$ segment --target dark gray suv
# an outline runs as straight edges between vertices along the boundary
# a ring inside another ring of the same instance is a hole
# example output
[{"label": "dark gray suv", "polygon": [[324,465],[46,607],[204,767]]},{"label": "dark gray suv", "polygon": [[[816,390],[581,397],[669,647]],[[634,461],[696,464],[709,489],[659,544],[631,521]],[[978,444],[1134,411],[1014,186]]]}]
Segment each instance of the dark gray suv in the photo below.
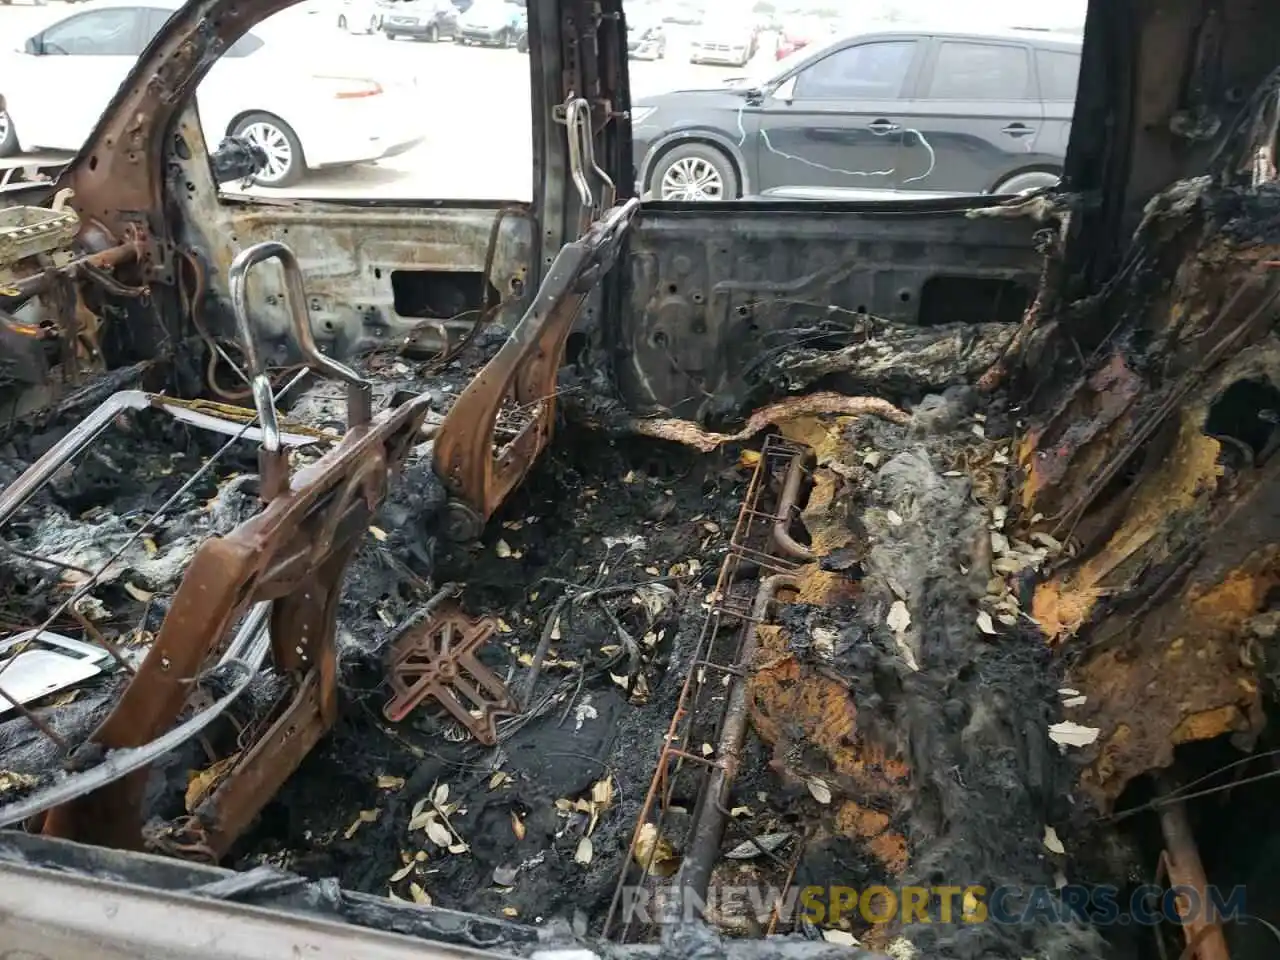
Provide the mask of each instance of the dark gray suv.
[{"label": "dark gray suv", "polygon": [[808,47],[770,66],[763,76],[737,79],[715,89],[681,90],[636,100],[632,110],[635,167],[640,192],[658,200],[716,200],[753,197],[847,200],[1019,192],[1057,182],[1069,138],[1080,59],[1081,37],[1026,30],[973,33],[893,30],[845,37],[815,48]]}]

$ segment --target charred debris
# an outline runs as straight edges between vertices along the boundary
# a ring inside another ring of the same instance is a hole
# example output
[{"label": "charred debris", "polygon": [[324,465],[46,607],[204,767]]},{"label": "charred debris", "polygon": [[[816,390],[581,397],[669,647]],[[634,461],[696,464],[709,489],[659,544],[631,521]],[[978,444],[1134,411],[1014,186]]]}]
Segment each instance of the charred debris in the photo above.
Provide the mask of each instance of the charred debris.
[{"label": "charred debris", "polygon": [[[737,397],[705,406],[703,423],[633,411],[619,398],[608,357],[582,350],[564,363],[569,334],[609,305],[640,212],[594,162],[590,103],[570,98],[559,112],[582,202],[573,230],[526,304],[483,303],[462,338],[435,322],[442,349],[430,357],[381,348],[336,360],[316,346],[303,274],[290,247],[274,240],[245,246],[227,264],[221,322],[201,319],[209,284],[198,256],[172,252],[146,178],[110,146],[117,115],[177,123],[167,100],[139,113],[124,90],[90,145],[40,202],[1,209],[5,419],[0,466],[0,861],[136,880],[452,944],[523,954],[578,943],[597,951],[761,955],[1025,958],[1274,956],[1269,930],[1255,921],[1124,928],[1090,922],[973,923],[967,896],[939,921],[941,886],[1011,888],[1019,910],[1070,885],[1249,885],[1251,914],[1269,917],[1276,640],[1276,449],[1280,444],[1275,80],[1269,76],[1244,103],[1197,174],[1155,192],[1109,276],[1078,295],[1090,197],[1065,191],[979,206],[965,215],[1035,221],[1044,279],[1022,322],[912,326],[830,304],[750,363]],[[771,902],[716,900],[715,890],[817,888],[926,888],[928,917],[798,916]],[[289,362],[264,343],[253,276],[272,259],[282,269]],[[177,57],[199,32],[176,24],[148,56]],[[682,922],[633,909],[637,890]],[[130,860],[141,849],[172,862]]]}]

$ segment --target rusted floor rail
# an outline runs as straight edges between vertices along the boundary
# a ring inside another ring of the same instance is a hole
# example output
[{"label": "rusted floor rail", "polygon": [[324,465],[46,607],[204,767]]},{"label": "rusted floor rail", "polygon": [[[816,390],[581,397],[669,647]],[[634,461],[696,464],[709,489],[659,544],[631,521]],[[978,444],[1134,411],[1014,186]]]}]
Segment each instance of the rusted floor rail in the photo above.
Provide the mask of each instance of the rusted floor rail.
[{"label": "rusted floor rail", "polygon": [[[676,883],[679,903],[701,898],[718,856],[728,812],[725,806],[737,769],[747,725],[747,676],[756,650],[755,633],[780,591],[796,586],[793,574],[802,565],[777,542],[776,529],[789,523],[800,492],[784,479],[796,473],[794,465],[807,463],[813,454],[808,447],[771,434],[766,440],[749,484],[709,605],[708,610],[648,791],[636,821],[627,862],[623,866],[604,928],[604,935],[621,943],[638,938],[638,920],[625,913],[626,889],[655,882],[655,859],[640,848],[648,825],[662,839],[668,826],[668,811],[679,780],[683,795],[698,791],[700,800]],[[717,743],[709,756],[691,746],[696,741]],[[714,702],[722,698],[719,716],[714,716]],[[770,498],[776,505],[772,511],[764,507]],[[758,584],[750,579],[758,569]]]}]

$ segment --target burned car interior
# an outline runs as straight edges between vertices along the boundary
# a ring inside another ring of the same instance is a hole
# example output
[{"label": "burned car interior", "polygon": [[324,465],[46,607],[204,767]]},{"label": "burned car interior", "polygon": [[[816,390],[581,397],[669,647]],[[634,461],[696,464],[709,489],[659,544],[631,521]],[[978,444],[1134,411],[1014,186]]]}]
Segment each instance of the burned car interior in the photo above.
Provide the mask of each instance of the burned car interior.
[{"label": "burned car interior", "polygon": [[[1280,518],[1273,481],[1280,462],[1280,171],[1280,9],[1244,0],[1091,0],[1066,173],[1058,187],[1012,196],[827,204],[747,200],[704,205],[642,201],[631,166],[626,11],[623,0],[550,0],[528,6],[534,137],[532,204],[227,199],[216,188],[263,162],[243,142],[205,143],[191,91],[222,52],[284,1],[190,0],[152,41],[78,155],[50,182],[9,183],[0,193],[0,939],[21,957],[657,956],[1205,960],[1275,957],[1280,935],[1275,877]],[[1115,922],[1097,904],[1152,888],[1176,894],[1150,923]],[[1236,912],[1202,909],[1237,889]]]}]

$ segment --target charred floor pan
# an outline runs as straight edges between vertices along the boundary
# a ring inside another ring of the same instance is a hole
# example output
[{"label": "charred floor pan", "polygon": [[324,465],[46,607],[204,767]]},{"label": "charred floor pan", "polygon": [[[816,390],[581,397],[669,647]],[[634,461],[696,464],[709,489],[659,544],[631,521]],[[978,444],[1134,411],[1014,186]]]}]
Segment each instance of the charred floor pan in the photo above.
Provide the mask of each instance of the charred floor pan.
[{"label": "charred floor pan", "polygon": [[[1125,891],[1162,861],[1170,877],[1204,886],[1179,866],[1167,816],[1116,827],[1082,819],[1073,785],[1079,723],[1062,718],[1077,691],[1041,635],[1030,585],[1079,550],[1025,515],[1016,522],[1014,415],[969,388],[917,400],[908,416],[887,402],[816,394],[768,408],[735,438],[649,420],[638,437],[570,425],[472,543],[449,539],[444,490],[425,448],[412,454],[358,547],[338,605],[336,722],[226,858],[251,878],[265,869],[338,880],[351,894],[495,920],[493,945],[520,952],[526,928],[676,949],[690,917],[733,939],[780,935],[863,945],[895,957],[1097,956],[1109,939],[1122,956],[1146,957],[1156,942],[1078,921],[1034,925],[943,921],[942,901],[963,914],[978,889],[1056,890],[1076,871]],[[32,702],[30,714],[0,721],[0,801],[16,802],[57,775],[59,740],[83,740],[158,629],[183,571],[202,540],[227,531],[259,511],[255,446],[241,443],[190,483],[224,439],[150,402],[125,403],[73,470],[58,471],[6,527],[4,622],[13,631],[37,625],[124,543],[128,547],[95,588],[55,620],[53,628],[110,648],[95,678]],[[197,861],[217,855],[180,829],[219,783],[236,741],[280,695],[266,674],[222,724],[157,763],[148,787],[148,849]],[[343,387],[319,382],[292,398],[282,429],[300,459],[314,458],[342,424]],[[376,408],[398,393],[430,393],[436,422],[501,336],[426,381],[407,360],[379,366]],[[68,432],[66,424],[11,434],[5,452],[6,482]],[[856,895],[872,889],[899,898],[924,890],[916,921]],[[460,674],[480,696],[460,711],[441,708],[441,692]],[[462,644],[451,676],[428,672],[447,643]],[[1210,877],[1252,869],[1208,855]],[[419,697],[405,684],[430,674],[437,693]],[[796,898],[823,890],[805,911]]]}]

